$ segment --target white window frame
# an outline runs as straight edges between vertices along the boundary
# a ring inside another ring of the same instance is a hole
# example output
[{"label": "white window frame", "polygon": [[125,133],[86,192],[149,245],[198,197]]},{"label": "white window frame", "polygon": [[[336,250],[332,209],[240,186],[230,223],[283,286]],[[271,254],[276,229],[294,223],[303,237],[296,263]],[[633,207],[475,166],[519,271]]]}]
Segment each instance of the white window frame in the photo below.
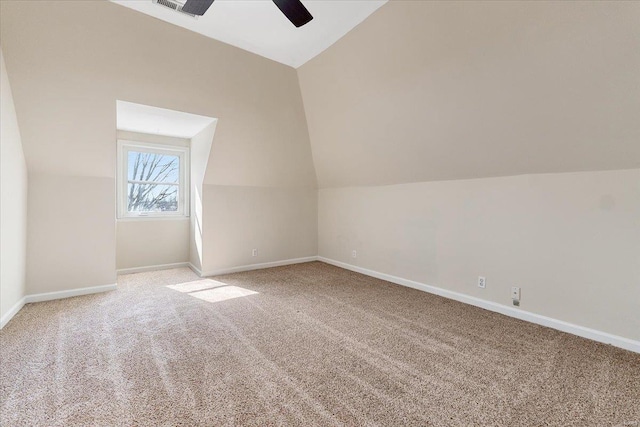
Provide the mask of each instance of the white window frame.
[{"label": "white window frame", "polygon": [[[189,192],[190,188],[189,179],[189,147],[123,140],[117,140],[117,217],[120,219],[141,219],[150,218],[154,219],[163,218],[184,218],[189,217]],[[175,156],[179,156],[180,168],[180,172],[178,190],[178,211],[174,212],[128,212],[128,155],[129,151],[163,154]]]}]

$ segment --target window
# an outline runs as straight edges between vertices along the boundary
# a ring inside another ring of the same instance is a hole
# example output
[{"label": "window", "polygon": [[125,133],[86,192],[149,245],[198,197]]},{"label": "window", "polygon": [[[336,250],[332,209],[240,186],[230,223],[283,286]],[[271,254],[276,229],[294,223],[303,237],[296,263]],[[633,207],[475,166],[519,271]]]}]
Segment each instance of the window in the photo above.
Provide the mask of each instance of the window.
[{"label": "window", "polygon": [[127,141],[118,141],[118,218],[147,217],[181,217],[188,216],[188,206],[189,202],[188,191],[188,148],[156,144]]}]

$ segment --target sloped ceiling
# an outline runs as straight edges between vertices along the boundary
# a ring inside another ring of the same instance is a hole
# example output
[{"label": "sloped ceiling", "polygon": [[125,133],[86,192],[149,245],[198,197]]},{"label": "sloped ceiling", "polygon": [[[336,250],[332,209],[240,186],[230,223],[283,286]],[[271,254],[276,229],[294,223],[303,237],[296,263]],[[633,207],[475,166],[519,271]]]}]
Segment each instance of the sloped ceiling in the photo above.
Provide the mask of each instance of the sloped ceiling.
[{"label": "sloped ceiling", "polygon": [[[195,19],[154,3],[150,0],[111,0],[115,3],[173,24],[293,67],[298,67],[330,46],[384,4],[388,0],[303,0],[304,4],[314,17],[312,21],[300,28],[294,27],[278,9],[271,0],[216,0],[204,15]],[[185,0],[176,0],[181,4]]]},{"label": "sloped ceiling", "polygon": [[319,186],[324,187],[388,184],[537,173],[640,168],[640,2],[440,2],[392,1],[315,59],[298,69]]}]

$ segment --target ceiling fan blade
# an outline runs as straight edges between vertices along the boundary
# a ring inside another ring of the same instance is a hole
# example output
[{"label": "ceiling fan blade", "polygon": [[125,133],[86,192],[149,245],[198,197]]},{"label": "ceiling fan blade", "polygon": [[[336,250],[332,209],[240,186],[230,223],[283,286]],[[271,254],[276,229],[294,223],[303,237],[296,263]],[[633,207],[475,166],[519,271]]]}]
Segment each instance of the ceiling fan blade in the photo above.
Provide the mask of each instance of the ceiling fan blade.
[{"label": "ceiling fan blade", "polygon": [[185,4],[183,5],[182,10],[184,12],[200,16],[204,15],[213,2],[215,0],[187,0]]},{"label": "ceiling fan blade", "polygon": [[300,27],[304,25],[313,19],[313,17],[301,2],[300,0],[273,0],[273,1],[281,11],[296,27]]}]

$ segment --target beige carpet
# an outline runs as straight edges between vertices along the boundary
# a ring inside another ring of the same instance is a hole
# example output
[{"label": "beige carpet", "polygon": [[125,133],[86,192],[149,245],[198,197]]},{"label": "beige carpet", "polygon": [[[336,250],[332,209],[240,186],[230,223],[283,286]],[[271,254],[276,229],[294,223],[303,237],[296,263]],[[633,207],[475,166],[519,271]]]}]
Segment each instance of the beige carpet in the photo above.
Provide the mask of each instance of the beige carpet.
[{"label": "beige carpet", "polygon": [[224,276],[201,282],[188,268],[120,276],[119,290],[102,294],[28,305],[1,331],[1,426],[136,425],[301,425],[537,426],[546,425],[601,426],[637,426],[640,419],[640,355],[607,346],[316,262]]}]

